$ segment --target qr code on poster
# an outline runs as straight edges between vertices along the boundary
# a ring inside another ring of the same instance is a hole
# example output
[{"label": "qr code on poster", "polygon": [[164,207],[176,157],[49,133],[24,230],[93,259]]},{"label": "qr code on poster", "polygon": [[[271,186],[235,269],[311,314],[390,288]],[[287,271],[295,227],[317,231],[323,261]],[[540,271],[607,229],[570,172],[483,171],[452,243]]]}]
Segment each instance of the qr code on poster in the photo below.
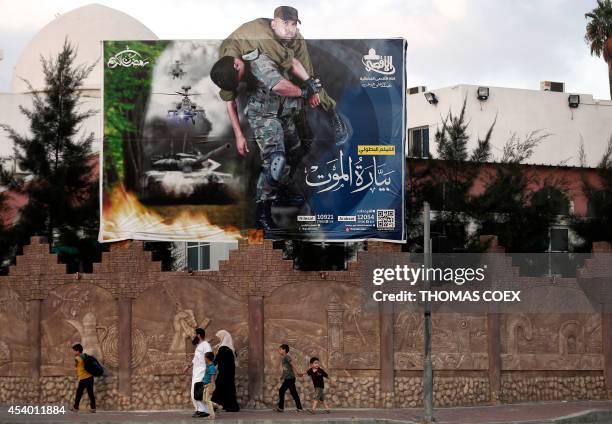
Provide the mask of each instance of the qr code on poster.
[{"label": "qr code on poster", "polygon": [[377,213],[377,229],[384,230],[391,230],[395,229],[395,209],[385,210],[380,209],[376,211]]}]

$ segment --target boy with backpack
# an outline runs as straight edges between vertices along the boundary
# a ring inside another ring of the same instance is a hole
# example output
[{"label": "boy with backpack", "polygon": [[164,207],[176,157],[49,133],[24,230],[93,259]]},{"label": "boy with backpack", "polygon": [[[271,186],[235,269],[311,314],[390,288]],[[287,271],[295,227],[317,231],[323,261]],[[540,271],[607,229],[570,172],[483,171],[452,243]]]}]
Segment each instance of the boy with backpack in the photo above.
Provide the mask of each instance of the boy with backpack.
[{"label": "boy with backpack", "polygon": [[[83,346],[78,343],[72,346],[72,347],[75,358],[75,364],[78,383],[74,405],[71,411],[78,412],[81,398],[85,389],[87,391],[90,402],[90,412],[95,414],[96,408],[94,390],[94,376],[90,371],[94,372],[94,374],[101,375],[101,368],[97,361],[94,358],[83,353]],[[94,367],[100,367],[100,370],[92,369],[91,364],[95,362]],[[86,368],[86,361],[88,362],[87,367],[89,371]]]}]

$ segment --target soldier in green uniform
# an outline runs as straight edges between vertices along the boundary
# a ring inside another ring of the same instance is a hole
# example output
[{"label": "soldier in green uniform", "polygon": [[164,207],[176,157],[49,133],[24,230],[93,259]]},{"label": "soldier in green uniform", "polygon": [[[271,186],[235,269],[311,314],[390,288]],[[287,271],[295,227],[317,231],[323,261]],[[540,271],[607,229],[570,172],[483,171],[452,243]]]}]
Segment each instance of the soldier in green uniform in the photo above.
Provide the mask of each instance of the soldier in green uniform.
[{"label": "soldier in green uniform", "polygon": [[[247,117],[261,153],[262,167],[257,186],[257,226],[269,232],[276,228],[271,217],[272,202],[278,200],[280,191],[291,191],[290,182],[292,171],[302,155],[301,143],[295,125],[295,119],[303,109],[304,101],[318,94],[320,87],[315,80],[306,81],[302,88],[289,81],[281,72],[278,65],[265,54],[254,51],[240,59],[228,56],[222,57],[211,69],[211,79],[223,90],[230,91],[236,88],[240,81],[247,80],[247,90],[248,96]],[[245,138],[242,144],[237,136],[237,149],[241,155],[249,152]],[[232,122],[235,132],[242,134],[236,113],[236,120]]]},{"label": "soldier in green uniform", "polygon": [[[283,72],[287,72],[299,83],[315,79],[312,65],[305,40],[298,31],[297,24],[301,22],[298,17],[298,12],[295,8],[287,6],[280,6],[274,10],[274,19],[260,18],[243,24],[228,36],[221,45],[219,52],[221,57],[228,56],[239,59],[246,55],[257,52],[266,54],[279,68]],[[336,101],[322,88],[318,93],[308,100],[308,104],[312,107],[320,106],[328,115],[338,145],[345,143],[350,136],[350,131],[344,120],[336,111]],[[243,133],[233,124],[238,120],[235,101],[237,94],[235,89],[220,90],[220,97],[227,102],[227,108],[235,133],[238,145],[245,142]],[[304,110],[297,118],[302,127],[307,126]]]}]

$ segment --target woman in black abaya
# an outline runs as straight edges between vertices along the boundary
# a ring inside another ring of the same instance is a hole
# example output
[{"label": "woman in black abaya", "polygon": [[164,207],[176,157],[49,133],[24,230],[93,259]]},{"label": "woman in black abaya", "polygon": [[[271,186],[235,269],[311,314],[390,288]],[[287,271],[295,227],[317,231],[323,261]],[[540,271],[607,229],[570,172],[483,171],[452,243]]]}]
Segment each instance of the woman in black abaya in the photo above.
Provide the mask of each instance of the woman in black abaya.
[{"label": "woman in black abaya", "polygon": [[235,378],[236,354],[231,335],[225,330],[220,330],[215,334],[220,340],[217,353],[215,357],[215,363],[217,366],[217,376],[215,382],[215,389],[212,396],[212,402],[221,406],[224,411],[237,412],[240,410],[236,397]]}]

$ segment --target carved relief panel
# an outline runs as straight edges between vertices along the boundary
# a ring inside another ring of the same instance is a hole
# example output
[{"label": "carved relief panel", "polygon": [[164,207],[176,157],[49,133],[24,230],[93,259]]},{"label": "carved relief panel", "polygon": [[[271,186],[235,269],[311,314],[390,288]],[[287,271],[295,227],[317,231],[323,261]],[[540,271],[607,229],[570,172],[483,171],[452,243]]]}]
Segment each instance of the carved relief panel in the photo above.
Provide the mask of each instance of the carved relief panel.
[{"label": "carved relief panel", "polygon": [[[133,309],[133,334],[142,333],[142,359],[133,363],[135,374],[180,374],[184,366],[190,359],[194,349],[191,342],[196,327],[205,328],[209,339],[220,329],[225,329],[231,334],[238,354],[238,367],[246,367],[248,346],[247,304],[245,299],[226,287],[206,281],[183,281],[168,281],[151,288],[144,292],[136,299]],[[134,338],[134,343],[139,342]]]},{"label": "carved relief panel", "polygon": [[516,314],[504,316],[502,330],[502,368],[510,370],[598,370],[603,368],[601,329],[601,319],[599,315],[593,314]]},{"label": "carved relief panel", "polygon": [[42,375],[64,375],[74,373],[74,357],[71,347],[74,343],[82,343],[85,352],[94,355],[107,368],[112,369],[118,362],[116,347],[117,339],[118,308],[114,297],[107,291],[93,284],[81,283],[71,283],[56,288],[50,292],[48,298],[42,302],[41,318],[42,350]]},{"label": "carved relief panel", "polygon": [[[432,356],[434,368],[448,370],[469,370],[486,369],[488,365],[487,350],[486,317],[478,315],[454,314],[440,314],[432,314]],[[400,370],[421,370],[423,365],[423,317],[421,313],[411,312],[399,308],[396,312],[394,329],[395,333],[395,369]]]},{"label": "carved relief panel", "polygon": [[0,376],[25,376],[29,374],[29,353],[27,337],[27,328],[28,316],[27,303],[21,301],[17,293],[5,285],[0,285],[0,292],[0,338]]},{"label": "carved relief panel", "polygon": [[310,281],[304,283],[288,284],[276,290],[265,301],[265,349],[267,373],[279,368],[278,346],[283,343],[289,344],[291,349],[290,353],[301,369],[306,367],[311,356],[320,357],[324,367],[352,369],[379,369],[379,327],[378,314],[362,311],[360,292],[352,285],[325,281],[317,282]]}]

